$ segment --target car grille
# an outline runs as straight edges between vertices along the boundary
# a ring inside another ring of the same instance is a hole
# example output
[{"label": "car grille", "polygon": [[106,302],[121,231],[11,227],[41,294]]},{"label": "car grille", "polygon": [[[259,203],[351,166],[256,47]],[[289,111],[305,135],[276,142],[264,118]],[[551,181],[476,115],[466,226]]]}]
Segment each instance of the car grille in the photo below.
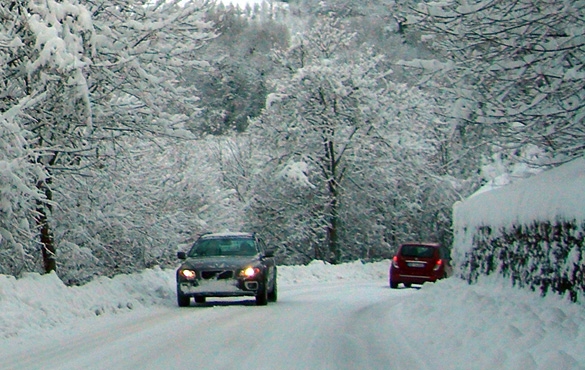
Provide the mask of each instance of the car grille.
[{"label": "car grille", "polygon": [[201,276],[202,278],[207,280],[212,279],[220,280],[225,279],[232,279],[234,275],[233,271],[217,270],[209,270],[207,271],[203,271],[201,272]]}]

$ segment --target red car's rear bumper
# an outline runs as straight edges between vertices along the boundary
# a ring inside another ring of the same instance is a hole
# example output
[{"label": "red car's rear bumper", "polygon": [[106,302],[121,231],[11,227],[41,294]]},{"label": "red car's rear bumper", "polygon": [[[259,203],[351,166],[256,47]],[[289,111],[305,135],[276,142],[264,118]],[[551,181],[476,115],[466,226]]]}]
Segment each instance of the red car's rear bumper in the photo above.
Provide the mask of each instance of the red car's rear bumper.
[{"label": "red car's rear bumper", "polygon": [[429,271],[418,271],[411,269],[401,269],[392,267],[389,272],[391,282],[396,283],[418,284],[422,284],[426,282],[435,282],[441,278],[445,277],[445,273],[442,268],[429,274]]},{"label": "red car's rear bumper", "polygon": [[391,274],[391,281],[398,283],[422,284],[426,282],[435,282],[440,278],[437,276],[411,275],[407,274]]}]

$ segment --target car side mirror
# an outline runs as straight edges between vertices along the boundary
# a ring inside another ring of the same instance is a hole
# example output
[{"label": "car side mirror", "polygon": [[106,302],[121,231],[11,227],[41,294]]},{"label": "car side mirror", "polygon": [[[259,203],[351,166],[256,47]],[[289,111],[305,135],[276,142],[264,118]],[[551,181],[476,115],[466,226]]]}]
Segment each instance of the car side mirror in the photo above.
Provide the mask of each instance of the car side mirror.
[{"label": "car side mirror", "polygon": [[275,252],[274,249],[267,249],[265,253],[265,257],[267,257],[271,258],[275,256]]},{"label": "car side mirror", "polygon": [[185,252],[182,251],[177,253],[177,258],[181,260],[185,260],[187,257]]}]

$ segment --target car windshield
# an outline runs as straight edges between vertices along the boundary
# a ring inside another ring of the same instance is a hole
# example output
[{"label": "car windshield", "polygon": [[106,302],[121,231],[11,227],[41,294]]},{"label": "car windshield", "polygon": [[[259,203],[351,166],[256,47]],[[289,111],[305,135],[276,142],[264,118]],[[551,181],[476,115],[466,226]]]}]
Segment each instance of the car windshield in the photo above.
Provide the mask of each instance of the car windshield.
[{"label": "car windshield", "polygon": [[406,257],[410,257],[429,258],[433,257],[435,247],[426,246],[414,245],[404,245],[401,250],[402,256]]},{"label": "car windshield", "polygon": [[212,238],[208,239],[201,239],[196,242],[191,249],[188,254],[189,257],[229,256],[253,256],[257,254],[257,250],[253,239],[237,238]]}]

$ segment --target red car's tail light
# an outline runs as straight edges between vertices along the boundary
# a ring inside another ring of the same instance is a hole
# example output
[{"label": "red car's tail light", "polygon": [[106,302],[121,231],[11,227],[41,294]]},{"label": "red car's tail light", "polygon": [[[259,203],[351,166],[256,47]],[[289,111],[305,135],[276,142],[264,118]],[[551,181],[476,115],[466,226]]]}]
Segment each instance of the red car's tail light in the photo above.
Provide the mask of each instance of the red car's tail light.
[{"label": "red car's tail light", "polygon": [[433,269],[433,271],[438,271],[441,267],[443,263],[443,262],[440,258],[436,263]]},{"label": "red car's tail light", "polygon": [[395,268],[399,268],[398,263],[398,256],[394,256],[392,260],[392,266]]}]

